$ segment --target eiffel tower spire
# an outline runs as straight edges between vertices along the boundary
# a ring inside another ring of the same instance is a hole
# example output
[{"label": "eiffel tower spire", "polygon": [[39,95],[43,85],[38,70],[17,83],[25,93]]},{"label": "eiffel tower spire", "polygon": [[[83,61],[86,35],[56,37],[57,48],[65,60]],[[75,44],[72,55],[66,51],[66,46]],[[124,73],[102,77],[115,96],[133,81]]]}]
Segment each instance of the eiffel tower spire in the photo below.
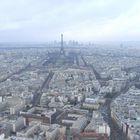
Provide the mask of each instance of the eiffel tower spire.
[{"label": "eiffel tower spire", "polygon": [[65,54],[63,46],[63,34],[61,34],[61,47],[60,52],[62,55],[66,55]]}]

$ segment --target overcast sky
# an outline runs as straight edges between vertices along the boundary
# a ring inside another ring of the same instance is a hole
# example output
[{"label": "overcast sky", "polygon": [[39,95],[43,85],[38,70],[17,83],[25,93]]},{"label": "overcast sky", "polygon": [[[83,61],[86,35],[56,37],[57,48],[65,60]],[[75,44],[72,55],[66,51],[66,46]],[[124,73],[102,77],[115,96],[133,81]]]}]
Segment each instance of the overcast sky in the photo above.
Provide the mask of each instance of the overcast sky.
[{"label": "overcast sky", "polygon": [[140,33],[140,0],[0,0],[0,42],[12,42],[10,41],[19,42],[38,42],[54,40],[59,40],[61,33],[64,33],[65,40],[93,41],[139,41]]}]

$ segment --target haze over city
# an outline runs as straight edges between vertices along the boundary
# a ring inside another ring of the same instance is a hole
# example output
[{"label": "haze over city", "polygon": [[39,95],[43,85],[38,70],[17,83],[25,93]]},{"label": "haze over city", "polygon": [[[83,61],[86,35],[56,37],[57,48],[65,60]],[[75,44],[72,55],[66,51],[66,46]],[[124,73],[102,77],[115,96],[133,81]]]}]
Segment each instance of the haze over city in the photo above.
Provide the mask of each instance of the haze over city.
[{"label": "haze over city", "polygon": [[71,40],[76,40],[84,42],[91,41],[139,41],[140,33],[140,0],[79,0],[20,0],[0,0],[0,42],[46,42],[48,41],[59,40],[59,34],[64,33],[66,41]]},{"label": "haze over city", "polygon": [[140,140],[140,37],[140,0],[45,0],[0,0],[0,140]]}]

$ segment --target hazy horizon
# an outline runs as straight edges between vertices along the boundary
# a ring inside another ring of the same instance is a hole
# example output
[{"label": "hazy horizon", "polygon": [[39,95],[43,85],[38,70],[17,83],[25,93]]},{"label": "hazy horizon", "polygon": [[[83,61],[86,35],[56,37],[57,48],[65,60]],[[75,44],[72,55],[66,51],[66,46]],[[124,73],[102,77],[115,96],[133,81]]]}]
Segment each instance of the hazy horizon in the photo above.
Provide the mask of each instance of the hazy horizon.
[{"label": "hazy horizon", "polygon": [[63,33],[65,41],[72,40],[76,40],[82,42],[89,42],[87,41],[96,42],[109,42],[107,41],[116,42],[124,42],[128,41],[133,42],[139,42],[140,32],[140,1],[138,0],[131,1],[129,0],[90,0],[66,0],[68,1],[60,0],[58,3],[58,0],[39,0],[41,1],[35,0],[3,0],[5,1],[0,0],[0,42],[34,42],[38,43],[52,41],[54,40],[59,41],[60,39],[60,34]]}]

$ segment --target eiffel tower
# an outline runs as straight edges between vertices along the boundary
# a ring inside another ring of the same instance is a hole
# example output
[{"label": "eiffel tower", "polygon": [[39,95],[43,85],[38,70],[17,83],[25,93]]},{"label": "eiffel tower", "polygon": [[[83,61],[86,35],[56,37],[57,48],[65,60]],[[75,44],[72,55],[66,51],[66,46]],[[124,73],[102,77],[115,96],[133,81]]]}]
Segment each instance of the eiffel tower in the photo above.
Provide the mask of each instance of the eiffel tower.
[{"label": "eiffel tower", "polygon": [[60,53],[61,55],[65,55],[65,53],[63,45],[63,34],[61,34],[61,46]]}]

